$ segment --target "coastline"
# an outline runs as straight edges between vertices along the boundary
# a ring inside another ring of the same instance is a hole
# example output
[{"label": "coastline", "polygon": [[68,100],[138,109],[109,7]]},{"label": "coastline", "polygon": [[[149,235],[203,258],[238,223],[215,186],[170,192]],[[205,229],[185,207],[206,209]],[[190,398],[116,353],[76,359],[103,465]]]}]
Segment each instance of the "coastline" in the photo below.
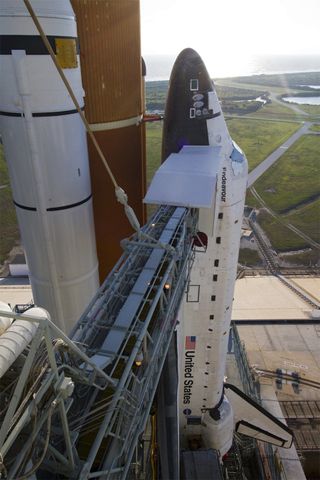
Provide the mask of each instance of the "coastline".
[{"label": "coastline", "polygon": [[[284,71],[268,72],[254,73],[250,73],[241,75],[227,76],[215,76],[212,80],[231,80],[241,78],[245,78],[249,77],[251,78],[255,77],[256,78],[264,76],[265,77],[275,75],[293,75],[297,74],[310,73],[315,74],[319,73],[319,86],[320,84],[320,66],[318,70],[309,69],[311,70]],[[169,76],[161,77],[150,77],[146,76],[145,79],[146,83],[159,82],[169,82]]]},{"label": "coastline", "polygon": [[[243,77],[265,75],[291,74],[320,72],[320,55],[259,55],[245,56],[241,59],[237,59],[227,65],[218,59],[205,58],[208,70],[214,79],[229,79],[237,77]],[[143,54],[147,69],[146,81],[148,82],[169,80],[171,70],[175,59],[175,55],[162,54],[155,55]]]}]

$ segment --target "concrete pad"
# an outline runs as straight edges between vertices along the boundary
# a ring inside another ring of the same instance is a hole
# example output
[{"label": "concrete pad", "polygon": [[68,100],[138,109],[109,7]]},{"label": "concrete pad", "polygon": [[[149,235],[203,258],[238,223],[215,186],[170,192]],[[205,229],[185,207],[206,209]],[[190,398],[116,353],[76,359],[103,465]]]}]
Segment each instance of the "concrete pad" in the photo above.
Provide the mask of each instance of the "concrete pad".
[{"label": "concrete pad", "polygon": [[299,286],[302,289],[308,294],[313,297],[316,301],[320,302],[320,278],[318,277],[307,277],[303,278],[290,278],[290,281],[295,284]]},{"label": "concrete pad", "polygon": [[310,319],[312,307],[306,303],[286,286],[277,278],[273,276],[258,276],[256,277],[245,277],[236,281],[232,316],[232,320],[266,320],[297,319]]},{"label": "concrete pad", "polygon": [[0,300],[6,303],[10,303],[12,307],[18,304],[25,304],[33,302],[33,298],[32,291],[30,285],[21,286],[23,285],[16,286],[12,286],[6,285],[7,286],[0,285]]},{"label": "concrete pad", "polygon": [[[274,372],[278,369],[290,375],[295,371],[301,379],[311,380],[320,383],[320,340],[316,330],[317,325],[240,325],[237,327],[241,341],[245,344],[246,353],[248,360],[250,366],[258,369],[267,370]],[[271,382],[275,391],[277,391],[278,400],[302,401],[300,400],[320,400],[320,388],[313,388],[307,385],[300,384],[298,394],[292,389],[292,381],[288,380],[283,380],[281,390],[277,389],[275,379],[259,376],[260,382],[262,384]]]}]

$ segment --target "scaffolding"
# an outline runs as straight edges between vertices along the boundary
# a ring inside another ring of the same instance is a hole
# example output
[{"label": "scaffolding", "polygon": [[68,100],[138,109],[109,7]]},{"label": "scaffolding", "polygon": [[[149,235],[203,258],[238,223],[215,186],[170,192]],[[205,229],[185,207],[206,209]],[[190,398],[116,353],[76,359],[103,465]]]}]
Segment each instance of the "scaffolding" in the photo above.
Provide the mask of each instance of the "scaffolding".
[{"label": "scaffolding", "polygon": [[[194,258],[194,240],[197,233],[198,211],[193,209],[162,206],[141,231],[123,242],[124,253],[91,302],[72,332],[70,341],[48,318],[42,319],[23,314],[0,312],[4,315],[39,323],[40,327],[34,340],[27,347],[25,363],[15,363],[7,379],[8,387],[4,396],[0,414],[3,420],[0,438],[0,467],[5,468],[7,478],[12,479],[25,472],[29,464],[40,467],[39,473],[48,479],[57,474],[76,479],[102,478],[107,479],[124,479],[132,468],[138,468],[133,457],[145,427],[173,332],[176,325],[178,312],[186,287]],[[40,367],[42,381],[31,382]]]}]

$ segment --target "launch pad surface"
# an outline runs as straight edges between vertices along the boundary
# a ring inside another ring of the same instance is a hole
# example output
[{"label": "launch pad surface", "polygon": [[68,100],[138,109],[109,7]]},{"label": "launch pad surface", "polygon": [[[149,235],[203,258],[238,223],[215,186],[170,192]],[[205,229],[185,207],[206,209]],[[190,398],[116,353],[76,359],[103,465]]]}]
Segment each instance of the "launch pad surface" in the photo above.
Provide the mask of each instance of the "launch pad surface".
[{"label": "launch pad surface", "polygon": [[[275,276],[259,276],[255,277],[245,277],[236,281],[232,317],[233,321],[247,321],[288,320],[293,319],[306,320],[310,320],[311,315],[313,308],[288,288]],[[320,301],[320,277],[305,277],[290,278],[290,281],[295,283],[303,289],[306,294],[318,302]]]}]

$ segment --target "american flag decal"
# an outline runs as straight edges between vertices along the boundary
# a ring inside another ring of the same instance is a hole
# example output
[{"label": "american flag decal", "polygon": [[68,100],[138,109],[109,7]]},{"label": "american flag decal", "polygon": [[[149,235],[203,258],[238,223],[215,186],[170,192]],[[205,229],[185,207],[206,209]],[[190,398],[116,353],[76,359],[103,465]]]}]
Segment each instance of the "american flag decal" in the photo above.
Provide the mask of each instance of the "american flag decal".
[{"label": "american flag decal", "polygon": [[196,336],[186,336],[185,347],[188,350],[195,350],[196,346]]}]

